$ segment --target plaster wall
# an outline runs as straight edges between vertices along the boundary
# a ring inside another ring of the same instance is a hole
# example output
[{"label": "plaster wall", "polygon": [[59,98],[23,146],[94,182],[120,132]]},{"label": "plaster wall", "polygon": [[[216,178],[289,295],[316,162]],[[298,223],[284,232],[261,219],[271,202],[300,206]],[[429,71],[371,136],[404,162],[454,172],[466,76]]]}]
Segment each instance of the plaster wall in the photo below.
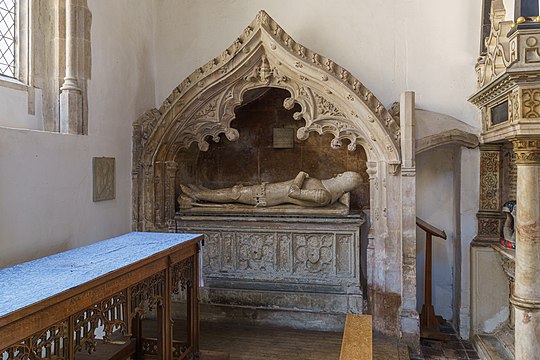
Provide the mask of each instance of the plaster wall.
[{"label": "plaster wall", "polygon": [[[154,106],[154,65],[152,51],[154,22],[151,2],[142,2],[136,6],[129,0],[89,0],[88,4],[92,14],[92,78],[88,83],[89,129],[88,136],[64,135],[39,131],[0,128],[0,264],[1,268],[124,233],[131,229],[131,127],[133,120],[147,109]],[[101,156],[116,157],[116,199],[97,203],[92,202],[92,158]],[[39,124],[41,119],[29,119],[25,93],[18,90],[2,88],[0,92],[0,107],[4,125],[13,126],[30,123]]]}]

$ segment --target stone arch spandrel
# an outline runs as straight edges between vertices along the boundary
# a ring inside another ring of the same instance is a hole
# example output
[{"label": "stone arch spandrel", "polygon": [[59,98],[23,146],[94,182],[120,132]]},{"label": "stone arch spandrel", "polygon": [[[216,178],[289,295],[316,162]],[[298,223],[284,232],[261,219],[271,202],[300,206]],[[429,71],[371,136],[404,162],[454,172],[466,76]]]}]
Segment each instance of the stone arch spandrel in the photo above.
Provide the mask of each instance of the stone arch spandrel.
[{"label": "stone arch spandrel", "polygon": [[[159,110],[160,115],[156,120],[144,150],[144,162],[150,162],[156,159],[157,154],[166,154],[160,148],[164,146],[178,146],[187,147],[195,141],[201,150],[207,149],[206,137],[217,140],[217,135],[224,132],[231,141],[239,134],[229,126],[234,116],[234,108],[241,103],[241,94],[251,88],[273,86],[289,90],[292,95],[291,101],[299,103],[303,110],[299,115],[307,122],[299,137],[313,131],[334,133],[335,137],[332,146],[341,146],[344,139],[355,145],[360,140],[366,144],[366,149],[373,160],[382,160],[392,163],[399,163],[399,126],[376,97],[346,70],[329,59],[312,51],[297,43],[265,12],[261,11],[253,21],[228,49],[195,71],[179,85],[163,103]],[[327,116],[333,111],[339,113],[337,117]]]}]

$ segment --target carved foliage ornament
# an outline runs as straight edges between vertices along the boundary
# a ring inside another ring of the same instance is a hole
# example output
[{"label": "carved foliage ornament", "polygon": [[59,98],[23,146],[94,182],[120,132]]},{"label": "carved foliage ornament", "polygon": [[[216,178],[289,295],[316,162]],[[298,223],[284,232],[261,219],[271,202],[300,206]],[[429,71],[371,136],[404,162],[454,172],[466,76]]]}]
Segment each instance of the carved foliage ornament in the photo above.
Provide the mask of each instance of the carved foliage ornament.
[{"label": "carved foliage ornament", "polygon": [[41,333],[32,336],[18,344],[7,348],[4,352],[0,352],[4,360],[37,359],[44,359],[43,354],[46,353],[48,358],[52,358],[58,360],[63,360],[68,358],[67,352],[68,334],[68,326],[66,322],[50,327]]},{"label": "carved foliage ornament", "polygon": [[478,222],[478,234],[482,236],[489,236],[495,238],[499,237],[500,225],[500,221],[497,219],[479,219]]},{"label": "carved foliage ornament", "polygon": [[499,211],[499,170],[500,153],[497,151],[481,151],[480,170],[480,210],[488,210]]},{"label": "carved foliage ornament", "polygon": [[75,345],[73,350],[76,352],[84,350],[90,354],[94,352],[97,346],[96,333],[97,328],[103,325],[104,337],[104,341],[107,342],[114,331],[119,330],[124,336],[127,332],[127,297],[125,292],[121,292],[106,300],[102,301],[74,316]]}]

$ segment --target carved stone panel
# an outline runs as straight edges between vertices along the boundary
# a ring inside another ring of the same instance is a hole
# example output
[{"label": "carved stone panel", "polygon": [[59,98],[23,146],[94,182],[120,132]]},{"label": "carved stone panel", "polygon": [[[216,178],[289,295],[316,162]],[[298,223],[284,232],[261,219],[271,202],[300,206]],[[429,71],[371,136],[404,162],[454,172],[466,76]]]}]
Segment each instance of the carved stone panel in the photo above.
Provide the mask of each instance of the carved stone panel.
[{"label": "carved stone panel", "polygon": [[201,229],[193,230],[205,233],[205,243],[203,250],[204,276],[215,276],[227,274],[245,278],[269,279],[278,278],[283,279],[304,278],[308,277],[320,279],[328,277],[354,277],[355,254],[358,241],[358,234],[353,231],[343,233],[339,232],[329,232],[312,229],[305,231],[288,231],[269,229],[263,232],[254,228],[249,230]]},{"label": "carved stone panel", "polygon": [[202,262],[205,287],[202,291],[202,301],[216,306],[223,305],[229,310],[232,303],[243,308],[249,307],[292,311],[307,311],[311,314],[326,312],[332,313],[363,312],[363,293],[360,280],[360,228],[364,221],[360,215],[351,215],[339,218],[325,217],[312,218],[296,217],[292,223],[290,219],[277,216],[262,216],[218,215],[209,216],[176,215],[176,225],[170,229],[180,232],[203,233],[205,237]]},{"label": "carved stone panel", "polygon": [[529,89],[522,89],[522,118],[527,119],[536,118],[540,118],[540,89],[536,88]]},{"label": "carved stone panel", "polygon": [[294,263],[294,274],[309,276],[317,275],[322,276],[333,274],[334,270],[335,248],[335,234],[329,234],[319,233],[317,234],[295,234],[293,243]]},{"label": "carved stone panel", "polygon": [[222,234],[222,238],[229,239],[236,238],[236,244],[238,248],[238,256],[237,269],[241,271],[270,272],[274,272],[275,254],[274,249],[276,245],[275,241],[276,237],[274,233],[238,232],[236,233],[226,233]]},{"label": "carved stone panel", "polygon": [[115,158],[97,157],[93,157],[93,201],[95,202],[107,200],[111,200],[115,198]]}]

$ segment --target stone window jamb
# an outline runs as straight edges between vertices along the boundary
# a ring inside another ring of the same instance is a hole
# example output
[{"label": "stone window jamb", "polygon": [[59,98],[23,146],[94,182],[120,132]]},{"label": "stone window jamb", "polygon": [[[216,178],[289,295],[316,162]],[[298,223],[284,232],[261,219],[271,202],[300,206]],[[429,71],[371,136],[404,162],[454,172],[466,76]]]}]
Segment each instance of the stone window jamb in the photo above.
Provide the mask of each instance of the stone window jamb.
[{"label": "stone window jamb", "polygon": [[4,87],[16,90],[28,92],[28,112],[31,116],[35,114],[34,97],[34,88],[32,82],[32,25],[32,0],[18,0],[16,3],[16,27],[15,31],[16,43],[15,59],[16,63],[15,71],[16,73],[14,78],[0,76],[0,87]]},{"label": "stone window jamb", "polygon": [[[28,93],[28,115],[36,115],[36,100],[35,89],[39,89],[41,93],[43,118],[38,119],[42,124],[38,130],[71,134],[87,134],[87,82],[90,78],[91,70],[90,36],[91,24],[91,14],[88,8],[87,0],[57,0],[53,1],[25,0],[18,0],[17,23],[17,63],[16,67],[17,79],[0,77],[0,86],[19,91],[24,91]],[[72,92],[77,92],[79,106],[75,122],[71,119],[72,126],[62,127],[61,123],[66,121],[66,117],[62,118],[61,99],[61,93],[66,87],[66,78],[69,78],[67,89]],[[71,60],[68,66],[68,53],[67,46],[68,37],[72,45],[70,49]],[[67,21],[72,23],[68,31]],[[68,86],[73,84],[75,79],[76,86]]]}]

